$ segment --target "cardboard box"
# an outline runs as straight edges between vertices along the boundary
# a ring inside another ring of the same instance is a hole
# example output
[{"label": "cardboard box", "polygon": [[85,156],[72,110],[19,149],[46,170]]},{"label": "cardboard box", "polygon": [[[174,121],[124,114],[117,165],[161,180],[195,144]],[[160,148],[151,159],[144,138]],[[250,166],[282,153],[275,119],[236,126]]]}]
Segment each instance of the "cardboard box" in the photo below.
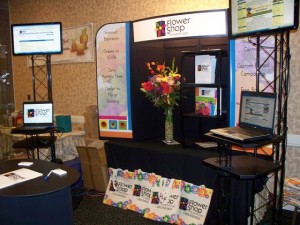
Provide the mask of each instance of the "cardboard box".
[{"label": "cardboard box", "polygon": [[99,137],[99,128],[98,123],[99,123],[98,119],[98,115],[97,112],[93,112],[95,113],[84,113],[85,122],[84,126],[85,132],[85,137],[87,138],[94,139],[98,139]]},{"label": "cardboard box", "polygon": [[91,106],[87,106],[85,109],[86,112],[89,113],[95,113],[96,112],[97,114],[98,109],[97,105],[89,105]]},{"label": "cardboard box", "polygon": [[[100,164],[104,165],[104,164],[106,165],[107,164],[106,155],[104,147],[105,140],[93,139],[86,138],[84,139],[85,141],[85,146],[89,147],[93,147],[97,149],[98,149],[98,153],[100,158],[99,161],[100,159]],[[97,158],[96,156],[95,158]]]},{"label": "cardboard box", "polygon": [[78,152],[81,163],[82,172],[84,187],[90,189],[92,189],[97,190],[105,193],[108,182],[109,177],[108,174],[107,164],[105,152],[103,145],[102,144],[102,148],[91,147],[85,146],[78,146],[76,147]]}]

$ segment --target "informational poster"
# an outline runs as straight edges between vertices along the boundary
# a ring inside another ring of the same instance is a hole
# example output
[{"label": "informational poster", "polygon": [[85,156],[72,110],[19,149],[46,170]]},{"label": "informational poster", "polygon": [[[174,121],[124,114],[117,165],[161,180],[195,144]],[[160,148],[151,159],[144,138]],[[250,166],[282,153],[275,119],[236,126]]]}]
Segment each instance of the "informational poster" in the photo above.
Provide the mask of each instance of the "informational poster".
[{"label": "informational poster", "polygon": [[57,54],[52,56],[51,62],[52,64],[69,63],[77,63],[90,62],[94,62],[94,47],[93,24],[91,23],[74,27],[64,28],[63,31],[63,54]]},{"label": "informational poster", "polygon": [[[256,64],[257,56],[256,58],[257,50],[257,40],[255,37],[251,38],[241,38],[235,40],[235,80],[235,121],[234,126],[237,122],[238,124],[241,91],[244,90],[252,91],[256,91]],[[260,66],[259,85],[259,91],[274,92],[274,66],[273,53],[274,49],[275,41],[273,36],[270,36],[266,39],[261,37],[261,49],[259,54],[260,59],[259,68]]]},{"label": "informational poster", "polygon": [[99,117],[99,121],[100,137],[132,138],[132,133],[130,99],[130,65],[129,61],[130,57],[129,44],[129,23],[118,23],[114,24],[109,24],[105,25],[98,30],[96,38],[97,64],[98,111]]}]

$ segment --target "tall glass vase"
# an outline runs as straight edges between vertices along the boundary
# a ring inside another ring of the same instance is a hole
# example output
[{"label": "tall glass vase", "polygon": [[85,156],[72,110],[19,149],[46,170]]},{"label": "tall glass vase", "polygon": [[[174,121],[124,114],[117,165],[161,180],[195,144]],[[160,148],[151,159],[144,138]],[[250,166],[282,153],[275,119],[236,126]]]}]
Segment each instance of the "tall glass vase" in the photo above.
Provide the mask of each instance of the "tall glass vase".
[{"label": "tall glass vase", "polygon": [[168,107],[166,108],[165,109],[165,142],[168,143],[172,143],[174,141],[173,136],[173,109],[172,107]]}]

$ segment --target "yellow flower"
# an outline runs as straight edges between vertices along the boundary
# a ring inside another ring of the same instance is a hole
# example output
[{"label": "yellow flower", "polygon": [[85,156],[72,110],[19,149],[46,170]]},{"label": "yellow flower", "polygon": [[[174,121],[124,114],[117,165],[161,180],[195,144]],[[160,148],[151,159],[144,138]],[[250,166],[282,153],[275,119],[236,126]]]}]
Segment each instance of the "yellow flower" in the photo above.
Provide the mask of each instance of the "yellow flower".
[{"label": "yellow flower", "polygon": [[161,79],[163,82],[167,82],[168,81],[168,77],[164,77]]}]

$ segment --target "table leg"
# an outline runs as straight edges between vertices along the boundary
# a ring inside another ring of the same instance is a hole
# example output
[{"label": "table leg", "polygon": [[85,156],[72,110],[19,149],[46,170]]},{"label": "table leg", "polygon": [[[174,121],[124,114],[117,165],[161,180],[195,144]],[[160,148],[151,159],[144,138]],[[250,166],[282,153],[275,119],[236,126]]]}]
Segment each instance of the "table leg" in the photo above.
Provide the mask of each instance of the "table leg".
[{"label": "table leg", "polygon": [[254,215],[255,199],[255,180],[252,180],[252,186],[251,201],[250,216],[250,225],[253,225]]},{"label": "table leg", "polygon": [[231,181],[230,176],[222,171],[217,171],[219,178],[220,186],[221,186],[220,190],[222,194],[222,198],[220,206],[219,210],[218,208],[219,213],[220,225],[230,225],[230,219],[229,215],[230,207],[231,183]]}]

